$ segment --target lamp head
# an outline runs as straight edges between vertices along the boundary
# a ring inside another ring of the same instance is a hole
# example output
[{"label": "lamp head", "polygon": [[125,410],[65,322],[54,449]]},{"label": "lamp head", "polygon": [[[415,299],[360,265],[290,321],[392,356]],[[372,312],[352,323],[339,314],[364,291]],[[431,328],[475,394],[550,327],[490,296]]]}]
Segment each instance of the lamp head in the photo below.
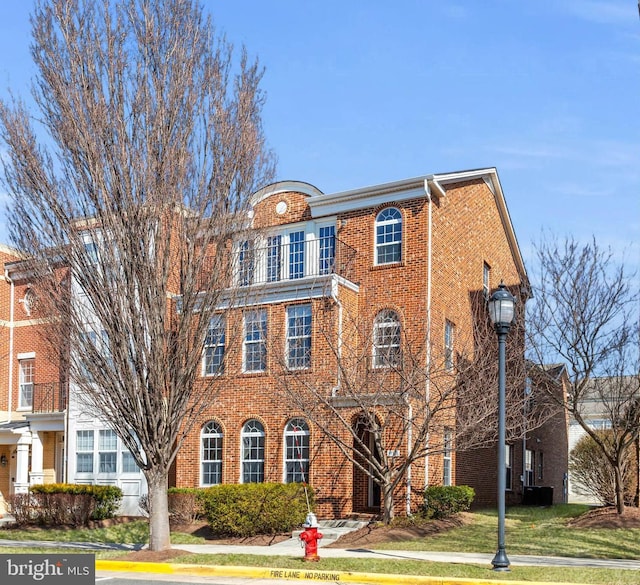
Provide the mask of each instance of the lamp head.
[{"label": "lamp head", "polygon": [[515,298],[506,288],[503,282],[501,282],[498,289],[490,297],[488,304],[490,318],[496,330],[500,329],[504,329],[508,330],[513,322],[515,315]]}]

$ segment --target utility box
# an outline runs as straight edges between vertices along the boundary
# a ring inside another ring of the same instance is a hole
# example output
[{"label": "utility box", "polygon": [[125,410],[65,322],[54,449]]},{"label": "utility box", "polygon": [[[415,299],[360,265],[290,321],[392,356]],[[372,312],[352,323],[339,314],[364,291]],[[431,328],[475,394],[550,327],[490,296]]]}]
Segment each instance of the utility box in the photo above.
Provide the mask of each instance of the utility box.
[{"label": "utility box", "polygon": [[523,490],[523,498],[522,505],[545,506],[549,506],[553,505],[553,486],[525,486]]}]

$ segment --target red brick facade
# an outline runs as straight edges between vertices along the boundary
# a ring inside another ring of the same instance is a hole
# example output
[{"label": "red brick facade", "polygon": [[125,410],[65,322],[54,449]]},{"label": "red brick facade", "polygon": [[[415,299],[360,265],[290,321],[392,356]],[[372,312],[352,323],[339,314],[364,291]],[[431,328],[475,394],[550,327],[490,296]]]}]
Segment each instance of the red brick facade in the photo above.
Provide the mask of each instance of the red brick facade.
[{"label": "red brick facade", "polygon": [[[493,291],[502,280],[524,305],[528,292],[528,282],[495,168],[444,175],[432,175],[328,196],[305,183],[279,183],[265,188],[253,197],[252,223],[264,242],[274,235],[287,242],[278,248],[277,277],[267,271],[275,269],[265,248],[260,269],[252,268],[252,277],[263,277],[262,284],[248,283],[231,308],[224,310],[226,360],[223,373],[202,380],[202,384],[214,381],[215,405],[198,420],[179,452],[171,474],[176,487],[202,486],[202,430],[207,422],[215,421],[222,436],[221,483],[236,483],[243,480],[242,427],[251,419],[264,430],[263,481],[282,482],[286,472],[285,432],[291,419],[306,417],[287,400],[282,391],[287,330],[287,312],[292,306],[311,307],[311,357],[309,367],[296,375],[301,384],[306,380],[330,394],[340,387],[335,347],[362,344],[361,334],[344,326],[345,322],[362,323],[371,331],[376,314],[387,309],[398,315],[405,339],[429,355],[430,363],[444,363],[451,353],[473,356],[473,302],[487,284]],[[60,382],[58,369],[41,337],[45,323],[34,306],[27,315],[24,300],[28,293],[28,278],[22,277],[0,286],[0,312],[10,326],[0,330],[0,348],[12,359],[0,361],[0,408],[5,416],[18,404],[18,355],[36,355],[35,384]],[[319,516],[326,518],[380,510],[379,494],[363,472],[357,469],[317,427],[309,423],[309,483],[316,492]],[[447,464],[452,484],[468,483],[477,489],[479,503],[491,505],[495,486],[494,446],[472,453],[450,453]],[[411,492],[405,482],[396,489],[395,504],[399,513],[408,505],[415,510],[424,486],[442,483],[446,465],[441,451],[413,462]],[[545,481],[557,481],[552,468],[566,470],[566,438],[558,421],[527,438],[544,455]],[[245,316],[251,311],[263,311],[266,318],[266,357],[264,371],[246,372]],[[387,209],[402,230],[398,261],[377,262],[377,215]],[[41,444],[47,449],[42,472],[46,481],[55,476],[54,431],[41,431]],[[336,240],[330,267],[324,271],[320,240],[323,229]],[[301,273],[294,276],[294,235],[304,232],[300,243]],[[10,476],[0,467],[0,492],[10,493]],[[350,434],[334,420],[325,422],[348,443]],[[344,407],[344,418],[356,424],[358,409]],[[0,455],[13,456],[13,447],[0,443]],[[442,443],[442,431],[435,430],[428,440]],[[2,257],[7,267],[19,257],[6,253]],[[523,347],[521,335],[510,341]],[[454,421],[440,421],[440,430]],[[9,318],[13,293],[13,319]],[[512,466],[517,470],[517,452]]]}]

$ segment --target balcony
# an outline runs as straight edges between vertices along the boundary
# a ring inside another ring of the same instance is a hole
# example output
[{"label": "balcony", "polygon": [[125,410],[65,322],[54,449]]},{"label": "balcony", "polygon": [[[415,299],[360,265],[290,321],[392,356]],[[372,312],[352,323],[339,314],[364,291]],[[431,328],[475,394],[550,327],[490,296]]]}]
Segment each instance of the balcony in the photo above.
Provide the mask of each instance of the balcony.
[{"label": "balcony", "polygon": [[62,412],[67,408],[67,385],[56,382],[47,383],[34,384],[33,389],[33,401],[32,412],[38,414]]},{"label": "balcony", "polygon": [[234,255],[234,261],[236,285],[241,287],[321,277],[331,275],[337,275],[348,281],[353,281],[356,254],[356,250],[335,237],[335,236],[317,239],[280,243],[280,238],[269,238],[269,245],[262,247],[256,247],[254,242],[246,241],[240,244]]},{"label": "balcony", "polygon": [[[256,240],[248,240],[238,243],[229,258],[231,265],[231,282],[221,300],[219,308],[223,308],[327,297],[335,291],[339,283],[356,291],[360,288],[354,280],[356,273],[356,250],[334,236],[297,240],[292,237],[270,236]],[[210,282],[211,274],[207,273],[202,281]],[[268,245],[259,246],[260,242]]]}]

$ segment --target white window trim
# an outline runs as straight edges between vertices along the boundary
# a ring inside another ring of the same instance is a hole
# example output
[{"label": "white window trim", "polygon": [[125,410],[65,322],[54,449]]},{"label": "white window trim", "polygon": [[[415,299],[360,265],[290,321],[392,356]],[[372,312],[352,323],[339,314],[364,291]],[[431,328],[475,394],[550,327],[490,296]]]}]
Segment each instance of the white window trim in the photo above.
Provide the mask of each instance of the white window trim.
[{"label": "white window trim", "polygon": [[[221,424],[216,420],[210,420],[203,425],[200,434],[200,476],[199,483],[200,487],[207,487],[223,484],[224,452],[224,432]],[[221,452],[221,459],[204,459],[204,439],[209,437],[219,439],[221,442],[220,448]],[[206,483],[204,481],[204,472],[203,467],[205,463],[220,462],[220,484]],[[208,432],[204,433],[205,429],[210,423],[214,423],[218,426],[219,432],[213,433]]]},{"label": "white window trim", "polygon": [[[265,466],[266,444],[266,432],[263,423],[257,419],[249,419],[242,425],[240,437],[240,484],[248,483],[244,481],[244,462],[262,462],[262,477],[264,483],[265,475]],[[262,437],[262,459],[244,459],[245,450],[244,452],[245,447],[244,442],[245,437]],[[262,431],[258,433],[245,432],[245,428],[248,423],[254,421],[258,423],[262,426]]]},{"label": "white window trim", "polygon": [[[227,348],[226,345],[227,340],[226,329],[227,322],[225,314],[217,314],[211,317],[207,330],[207,333],[205,339],[205,343],[203,348],[201,373],[202,377],[210,377],[219,376],[224,374],[226,353]],[[207,372],[207,350],[210,348],[216,348],[218,347],[222,347],[222,359],[219,370],[215,372]],[[211,321],[214,319],[219,319],[221,325],[223,342],[221,344],[218,339],[216,343],[209,345],[206,342],[206,338],[211,327]]]},{"label": "white window trim", "polygon": [[[404,218],[401,208],[394,206],[387,206],[377,212],[374,219],[373,242],[374,266],[392,266],[401,264],[403,259],[404,235]],[[378,227],[384,223],[390,223],[389,220],[379,221],[379,216],[384,212],[392,209],[397,211],[400,215],[399,221],[395,220],[393,221],[400,224],[400,238],[399,242],[400,248],[399,258],[400,259],[386,262],[380,262],[378,250],[379,246],[390,245],[388,244],[378,244]]]},{"label": "white window trim", "polygon": [[[377,313],[374,319],[373,328],[372,359],[373,369],[395,368],[399,365],[401,358],[401,350],[402,328],[400,317],[397,311],[390,309],[383,309]],[[379,319],[388,314],[393,314],[398,328],[398,337],[397,344],[380,345],[376,342],[378,331],[389,327],[395,326],[385,322],[384,327]],[[398,363],[392,363],[385,359],[389,354],[385,355],[381,354],[379,350],[384,349],[388,352],[390,348],[397,347],[397,351]]]},{"label": "white window trim", "polygon": [[[35,353],[32,352],[28,354],[19,354],[19,356],[23,356],[28,355],[33,357],[19,357],[18,371],[18,406],[17,411],[33,411],[33,404],[35,381]],[[28,385],[31,385],[31,404],[23,404],[23,387]],[[31,362],[31,382],[23,382],[24,366],[27,362]]]},{"label": "white window trim", "polygon": [[[243,313],[243,334],[242,357],[242,372],[247,374],[258,373],[263,373],[267,371],[268,367],[268,350],[267,346],[268,326],[268,313],[266,309],[251,309]],[[252,345],[264,345],[265,351],[265,361],[263,369],[247,369],[247,326],[246,316],[252,313],[264,315],[264,328],[263,335],[260,340],[253,340],[249,342]]]},{"label": "white window trim", "polygon": [[[311,368],[312,362],[313,328],[313,313],[311,303],[305,303],[303,304],[290,305],[286,307],[285,314],[285,358],[288,370],[293,371],[307,370]],[[310,328],[309,335],[302,335],[290,336],[289,321],[289,311],[301,308],[308,307],[310,322]],[[309,338],[309,352],[305,359],[306,364],[299,366],[292,366],[290,363],[290,340],[297,340],[306,339]]]},{"label": "white window trim", "polygon": [[[304,436],[307,440],[307,450],[309,457],[306,459],[301,459],[298,461],[305,461],[307,469],[307,476],[304,481],[309,484],[308,473],[310,469],[310,451],[311,447],[310,440],[311,435],[308,421],[302,417],[293,417],[287,421],[284,431],[283,440],[283,483],[287,483],[287,463],[291,461],[295,461],[297,460],[287,458],[287,437],[294,436]],[[306,426],[306,430],[302,432],[298,433],[288,430],[291,423],[296,420],[303,420]]]}]

